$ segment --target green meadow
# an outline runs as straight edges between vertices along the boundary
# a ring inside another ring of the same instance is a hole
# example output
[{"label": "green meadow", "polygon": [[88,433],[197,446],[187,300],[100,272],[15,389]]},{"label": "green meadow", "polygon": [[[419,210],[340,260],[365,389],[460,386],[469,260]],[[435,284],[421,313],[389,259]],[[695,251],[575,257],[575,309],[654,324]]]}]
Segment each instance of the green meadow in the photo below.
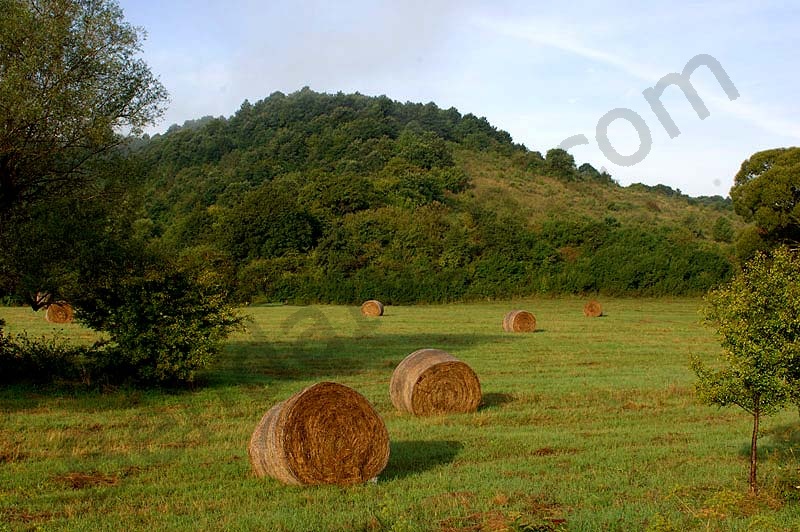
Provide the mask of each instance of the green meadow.
[{"label": "green meadow", "polygon": [[[688,359],[693,353],[710,362],[720,350],[713,333],[699,324],[699,299],[604,299],[604,317],[584,318],[580,297],[450,305],[387,306],[383,318],[363,318],[355,306],[268,306],[243,309],[251,317],[246,330],[231,339],[217,365],[201,375],[193,389],[173,390],[118,388],[87,391],[70,386],[13,386],[0,389],[0,530],[197,530],[352,531],[653,530],[797,530],[800,526],[800,419],[793,409],[765,419],[760,444],[760,496],[747,495],[747,469],[751,420],[742,410],[702,406],[696,400]],[[354,388],[372,403],[385,420],[391,439],[390,463],[375,483],[348,487],[291,487],[252,475],[246,451],[249,437],[262,415],[277,402],[318,381],[334,381]],[[409,353],[424,346],[444,349],[471,366],[481,379],[484,401],[477,413],[417,419],[394,411],[387,392],[393,368]],[[93,334],[77,325],[54,327],[26,308],[1,308],[9,333],[25,331],[34,336],[58,334],[77,342],[91,342]],[[538,331],[530,334],[502,333],[503,314],[519,307],[536,314]]]}]

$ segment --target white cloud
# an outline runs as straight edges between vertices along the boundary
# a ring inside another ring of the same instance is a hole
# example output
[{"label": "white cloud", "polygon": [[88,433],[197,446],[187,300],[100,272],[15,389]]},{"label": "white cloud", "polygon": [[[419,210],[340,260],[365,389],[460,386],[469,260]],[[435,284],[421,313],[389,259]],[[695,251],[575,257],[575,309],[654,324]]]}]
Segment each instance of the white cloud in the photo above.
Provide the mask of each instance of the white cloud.
[{"label": "white cloud", "polygon": [[[482,18],[476,18],[471,21],[477,27],[505,36],[528,42],[532,44],[550,47],[616,68],[628,75],[653,85],[666,74],[683,71],[683,65],[673,65],[669,68],[646,64],[596,47],[589,46],[567,28],[552,20],[522,22]],[[788,113],[780,109],[767,110],[751,101],[740,98],[733,101],[712,94],[716,89],[710,89],[707,84],[698,84],[698,91],[703,99],[707,99],[713,104],[714,108],[755,126],[764,131],[777,136],[800,140],[800,122],[779,117]],[[686,57],[687,63],[692,57]]]}]

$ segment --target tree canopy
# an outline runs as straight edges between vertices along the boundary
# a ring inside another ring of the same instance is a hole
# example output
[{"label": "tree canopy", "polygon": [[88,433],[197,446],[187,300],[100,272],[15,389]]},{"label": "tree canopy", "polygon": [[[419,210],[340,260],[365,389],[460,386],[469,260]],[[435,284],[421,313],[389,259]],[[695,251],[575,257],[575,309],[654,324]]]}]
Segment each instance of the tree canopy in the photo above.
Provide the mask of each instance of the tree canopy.
[{"label": "tree canopy", "polygon": [[[0,0],[0,125],[0,243],[5,251],[0,260],[0,286],[6,291],[27,291],[53,288],[64,281],[67,265],[87,249],[77,243],[97,242],[111,214],[130,195],[124,182],[131,167],[110,150],[123,143],[125,134],[135,133],[162,113],[167,93],[139,56],[143,31],[125,22],[120,7],[112,0]],[[108,165],[109,157],[116,157],[114,165]],[[58,265],[58,273],[49,267]]]},{"label": "tree canopy", "polygon": [[17,204],[26,204],[66,192],[73,193],[87,181],[84,169],[96,156],[121,142],[120,133],[138,131],[161,114],[166,97],[166,91],[139,56],[143,32],[124,21],[120,7],[113,0],[0,0],[0,159],[0,217]]},{"label": "tree canopy", "polygon": [[800,242],[800,148],[793,147],[766,150],[753,154],[749,159],[745,160],[736,176],[731,195],[735,211],[747,221],[754,223],[763,239],[772,244]]}]

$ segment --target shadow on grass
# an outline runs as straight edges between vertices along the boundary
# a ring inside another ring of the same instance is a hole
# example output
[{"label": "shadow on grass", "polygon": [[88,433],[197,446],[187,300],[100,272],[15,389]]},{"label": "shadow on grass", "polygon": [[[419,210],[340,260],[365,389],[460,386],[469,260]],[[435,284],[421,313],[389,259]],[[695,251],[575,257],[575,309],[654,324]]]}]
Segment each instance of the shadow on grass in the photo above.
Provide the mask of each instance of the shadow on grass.
[{"label": "shadow on grass", "polygon": [[324,377],[329,378],[356,374],[365,371],[379,371],[385,373],[388,379],[395,367],[410,353],[421,348],[441,348],[459,358],[459,349],[489,344],[498,340],[494,335],[446,334],[427,334],[352,336],[338,337],[304,338],[287,341],[234,341],[229,344],[214,368],[203,375],[202,385],[209,386],[236,384],[257,384],[285,380],[304,380]]},{"label": "shadow on grass", "polygon": [[[762,488],[779,497],[785,502],[795,503],[800,502],[800,453],[800,424],[790,424],[774,427],[763,432],[759,438],[758,455],[758,460],[760,464],[767,460],[778,466],[767,481],[762,475]],[[750,450],[749,444],[744,444],[739,450],[740,456],[749,458]]]},{"label": "shadow on grass", "polygon": [[[767,458],[776,459],[783,461],[800,461],[800,423],[774,427],[762,432],[759,438],[758,451],[758,458],[763,459]],[[743,445],[738,452],[743,456],[749,457],[750,453],[750,443]]]},{"label": "shadow on grass", "polygon": [[359,336],[335,336],[324,330],[320,337],[296,338],[286,341],[258,340],[232,340],[228,342],[216,363],[208,369],[198,373],[194,382],[183,386],[91,386],[58,384],[36,385],[22,383],[11,385],[0,385],[0,414],[35,408],[41,403],[57,398],[74,410],[96,410],[100,411],[161,403],[166,395],[181,396],[205,389],[215,390],[227,394],[233,386],[261,386],[280,381],[301,381],[331,379],[371,371],[388,381],[397,364],[414,350],[430,347],[443,349],[460,358],[459,350],[501,341],[500,336],[456,333],[450,334],[424,334],[392,335],[370,334]]},{"label": "shadow on grass", "polygon": [[488,393],[483,395],[479,410],[484,410],[493,409],[515,401],[516,397],[512,394],[504,393]]},{"label": "shadow on grass", "polygon": [[390,458],[387,467],[380,476],[382,480],[394,480],[403,478],[432,469],[439,466],[451,463],[463,448],[463,444],[456,441],[395,441],[390,443]]}]

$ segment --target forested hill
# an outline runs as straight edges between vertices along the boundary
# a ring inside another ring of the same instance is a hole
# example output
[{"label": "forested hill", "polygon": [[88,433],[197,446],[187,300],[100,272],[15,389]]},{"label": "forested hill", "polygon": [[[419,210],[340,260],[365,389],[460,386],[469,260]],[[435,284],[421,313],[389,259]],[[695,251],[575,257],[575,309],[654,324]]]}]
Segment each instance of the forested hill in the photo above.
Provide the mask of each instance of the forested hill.
[{"label": "forested hill", "polygon": [[728,202],[720,198],[689,198],[668,187],[618,186],[611,177],[587,164],[577,166],[570,154],[555,148],[543,154],[513,143],[509,134],[490,125],[485,119],[428,104],[397,103],[386,97],[318,93],[305,89],[287,96],[278,92],[252,105],[246,101],[230,119],[205,117],[138,143],[135,148],[145,167],[146,217],[137,223],[136,231],[193,260],[211,261],[223,270],[242,301],[355,302],[374,297],[388,303],[427,302],[522,296],[538,293],[600,293],[653,295],[698,293],[727,278],[731,271],[732,238],[739,225]]}]

